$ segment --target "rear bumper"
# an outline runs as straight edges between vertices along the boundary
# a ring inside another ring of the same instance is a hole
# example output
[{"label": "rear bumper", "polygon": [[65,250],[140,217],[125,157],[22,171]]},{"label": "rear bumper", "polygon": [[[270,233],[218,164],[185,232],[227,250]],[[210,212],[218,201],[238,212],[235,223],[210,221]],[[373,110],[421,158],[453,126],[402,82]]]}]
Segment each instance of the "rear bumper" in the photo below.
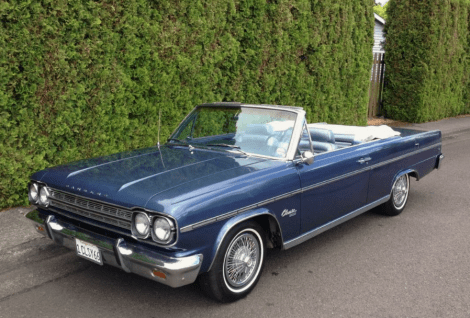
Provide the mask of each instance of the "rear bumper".
[{"label": "rear bumper", "polygon": [[166,285],[173,287],[178,287],[192,283],[196,280],[198,274],[202,263],[203,255],[199,254],[179,258],[171,257],[155,252],[145,245],[127,241],[123,238],[114,239],[80,228],[64,221],[52,215],[47,216],[42,215],[39,211],[35,210],[28,213],[26,217],[33,222],[36,230],[40,233],[50,238],[56,243],[64,246],[72,250],[76,250],[75,238],[93,244],[98,247],[101,252],[104,263],[120,268],[129,273],[134,273]]},{"label": "rear bumper", "polygon": [[442,163],[445,158],[446,157],[442,154],[440,154],[437,159],[436,165],[436,169],[440,169],[442,167]]}]

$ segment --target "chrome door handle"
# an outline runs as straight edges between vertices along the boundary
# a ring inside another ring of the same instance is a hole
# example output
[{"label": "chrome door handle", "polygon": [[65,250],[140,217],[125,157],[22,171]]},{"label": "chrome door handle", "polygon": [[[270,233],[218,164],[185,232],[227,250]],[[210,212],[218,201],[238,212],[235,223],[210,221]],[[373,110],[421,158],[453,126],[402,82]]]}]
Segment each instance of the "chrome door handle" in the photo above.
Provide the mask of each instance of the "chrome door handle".
[{"label": "chrome door handle", "polygon": [[369,157],[365,157],[367,158],[362,158],[356,161],[359,162],[357,163],[363,164],[371,160],[371,158]]}]

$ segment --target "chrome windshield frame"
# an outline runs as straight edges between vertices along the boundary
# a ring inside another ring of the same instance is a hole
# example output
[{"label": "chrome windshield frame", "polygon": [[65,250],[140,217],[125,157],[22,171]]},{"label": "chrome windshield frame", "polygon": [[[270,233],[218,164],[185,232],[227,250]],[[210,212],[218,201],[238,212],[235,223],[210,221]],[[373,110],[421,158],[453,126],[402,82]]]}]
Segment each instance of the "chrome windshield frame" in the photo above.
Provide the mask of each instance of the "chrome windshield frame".
[{"label": "chrome windshield frame", "polygon": [[[265,105],[245,104],[233,102],[218,102],[216,103],[202,104],[195,107],[180,123],[174,130],[170,136],[169,139],[173,138],[178,131],[183,122],[188,118],[200,107],[235,107],[258,108],[274,110],[281,110],[291,112],[296,114],[296,117],[289,145],[286,154],[284,158],[262,155],[254,153],[246,152],[248,155],[252,156],[259,157],[281,161],[290,161],[294,160],[298,145],[300,141],[301,135],[305,121],[305,111],[300,107],[291,106],[273,105]],[[230,152],[234,152],[235,151],[226,150]]]}]

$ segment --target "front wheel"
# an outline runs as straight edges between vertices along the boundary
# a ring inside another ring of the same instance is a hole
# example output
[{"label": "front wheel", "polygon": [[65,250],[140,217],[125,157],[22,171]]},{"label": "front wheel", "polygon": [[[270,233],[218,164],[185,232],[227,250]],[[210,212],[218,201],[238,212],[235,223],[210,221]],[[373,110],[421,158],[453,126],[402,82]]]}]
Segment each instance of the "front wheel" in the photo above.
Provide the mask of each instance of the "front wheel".
[{"label": "front wheel", "polygon": [[259,279],[263,268],[265,256],[266,245],[266,241],[263,229],[256,223],[251,221],[240,223],[230,230],[220,247],[210,271],[204,274],[199,277],[200,286],[210,297],[222,302],[228,302],[237,300],[244,297],[253,290]]},{"label": "front wheel", "polygon": [[384,214],[391,216],[395,216],[400,214],[404,209],[407,202],[408,197],[410,188],[410,178],[408,174],[405,174],[396,179],[392,187],[391,198],[384,204],[383,209]]}]

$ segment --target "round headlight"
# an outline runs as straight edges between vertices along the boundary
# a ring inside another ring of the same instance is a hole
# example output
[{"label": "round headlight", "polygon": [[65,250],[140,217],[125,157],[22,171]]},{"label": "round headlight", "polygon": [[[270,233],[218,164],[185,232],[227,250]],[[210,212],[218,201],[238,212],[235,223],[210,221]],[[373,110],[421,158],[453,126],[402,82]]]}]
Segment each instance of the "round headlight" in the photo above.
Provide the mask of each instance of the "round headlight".
[{"label": "round headlight", "polygon": [[143,236],[147,236],[149,232],[150,227],[150,223],[149,219],[147,215],[143,213],[138,213],[135,217],[134,221],[134,225],[135,229],[139,235]]},{"label": "round headlight", "polygon": [[29,187],[29,198],[32,203],[37,203],[39,195],[39,189],[37,184],[35,183],[31,183]]},{"label": "round headlight", "polygon": [[39,203],[44,206],[48,206],[50,202],[49,200],[49,196],[50,194],[47,188],[46,187],[42,187],[40,190],[39,195]]},{"label": "round headlight", "polygon": [[169,240],[171,235],[172,225],[169,220],[165,219],[167,218],[163,218],[157,217],[159,218],[156,218],[153,224],[153,231],[156,238],[160,241],[165,242]]}]

